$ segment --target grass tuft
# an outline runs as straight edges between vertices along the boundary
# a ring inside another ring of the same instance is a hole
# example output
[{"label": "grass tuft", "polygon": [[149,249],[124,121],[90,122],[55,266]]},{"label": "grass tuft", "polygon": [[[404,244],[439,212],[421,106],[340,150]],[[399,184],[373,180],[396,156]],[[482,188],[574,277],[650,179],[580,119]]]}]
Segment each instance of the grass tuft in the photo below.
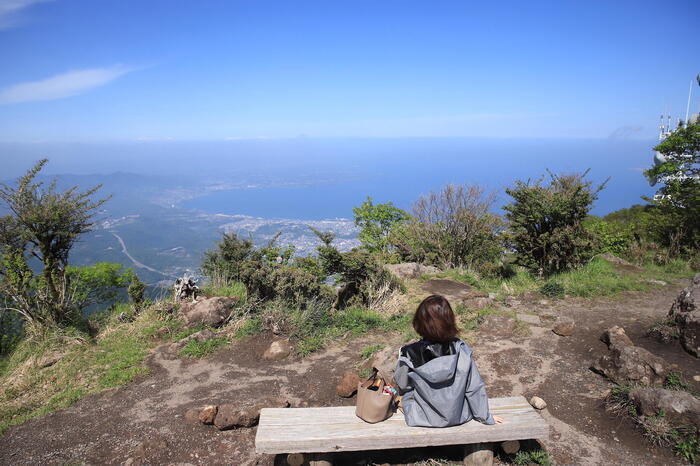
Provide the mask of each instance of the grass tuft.
[{"label": "grass tuft", "polygon": [[193,358],[200,358],[205,357],[228,344],[228,339],[223,337],[216,337],[211,339],[203,341],[190,340],[179,352],[182,356]]}]

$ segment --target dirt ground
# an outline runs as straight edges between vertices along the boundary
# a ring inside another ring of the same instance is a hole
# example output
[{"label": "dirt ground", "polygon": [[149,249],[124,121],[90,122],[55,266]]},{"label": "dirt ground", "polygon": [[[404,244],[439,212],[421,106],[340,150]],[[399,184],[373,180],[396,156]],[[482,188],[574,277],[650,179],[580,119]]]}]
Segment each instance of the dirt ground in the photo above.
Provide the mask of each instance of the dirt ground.
[{"label": "dirt ground", "polygon": [[[245,407],[266,396],[281,396],[295,405],[324,406],[353,404],[355,400],[338,398],[334,389],[343,371],[355,367],[360,347],[389,340],[385,335],[368,335],[360,339],[331,345],[328,349],[303,359],[296,357],[277,362],[266,361],[260,357],[274,336],[266,334],[238,342],[232,347],[203,360],[180,359],[161,346],[147,360],[152,372],[123,387],[82,399],[69,408],[10,428],[0,440],[0,465],[43,464],[183,464],[278,465],[282,457],[254,454],[255,427],[218,432],[214,427],[187,423],[183,416],[188,409],[206,404],[234,403]],[[629,419],[605,412],[603,393],[613,385],[588,369],[593,361],[608,350],[598,337],[604,329],[620,324],[637,345],[643,346],[678,367],[688,379],[700,374],[700,361],[684,352],[678,343],[662,345],[644,336],[650,324],[662,319],[687,279],[643,293],[627,293],[613,298],[548,300],[533,297],[513,302],[506,310],[515,311],[522,323],[514,333],[485,328],[471,343],[481,372],[486,381],[490,396],[539,395],[549,406],[541,413],[551,426],[549,438],[540,440],[557,464],[596,465],[655,465],[682,464],[670,451],[650,446]],[[434,457],[457,457],[453,449],[416,450],[406,451],[369,452],[338,457],[339,464],[408,464]],[[562,314],[576,320],[576,332],[570,337],[559,337],[550,330],[552,319]]]}]

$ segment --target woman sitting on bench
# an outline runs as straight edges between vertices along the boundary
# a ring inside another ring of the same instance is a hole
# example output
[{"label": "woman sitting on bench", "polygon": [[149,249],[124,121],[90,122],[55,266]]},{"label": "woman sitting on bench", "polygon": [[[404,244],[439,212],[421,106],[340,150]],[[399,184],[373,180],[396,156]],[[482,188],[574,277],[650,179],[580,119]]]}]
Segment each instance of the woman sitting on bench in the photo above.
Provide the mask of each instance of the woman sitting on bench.
[{"label": "woman sitting on bench", "polygon": [[413,318],[413,327],[422,338],[420,341],[402,347],[394,379],[401,393],[400,404],[408,426],[443,427],[459,425],[474,419],[485,424],[499,424],[505,422],[500,417],[490,415],[487,395],[484,384],[472,355],[472,351],[466,343],[459,339],[455,316],[448,301],[443,296],[431,295],[420,303]]}]

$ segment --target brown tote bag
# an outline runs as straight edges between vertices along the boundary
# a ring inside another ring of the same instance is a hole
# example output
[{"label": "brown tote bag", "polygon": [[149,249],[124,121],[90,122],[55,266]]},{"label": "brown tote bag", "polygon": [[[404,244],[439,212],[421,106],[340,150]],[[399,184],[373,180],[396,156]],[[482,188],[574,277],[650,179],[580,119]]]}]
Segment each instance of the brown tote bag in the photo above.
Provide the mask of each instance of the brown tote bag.
[{"label": "brown tote bag", "polygon": [[363,420],[369,423],[377,423],[385,420],[392,416],[393,412],[394,396],[383,393],[385,382],[382,378],[377,378],[376,368],[374,373],[367,381],[358,383],[356,410],[356,415]]}]

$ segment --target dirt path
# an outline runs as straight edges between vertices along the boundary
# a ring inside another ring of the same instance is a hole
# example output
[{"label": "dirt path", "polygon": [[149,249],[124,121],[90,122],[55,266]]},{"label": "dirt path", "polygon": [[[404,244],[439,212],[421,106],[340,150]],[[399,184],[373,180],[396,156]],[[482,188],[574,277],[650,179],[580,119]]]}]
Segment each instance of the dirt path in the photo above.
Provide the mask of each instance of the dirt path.
[{"label": "dirt path", "polygon": [[[262,360],[261,355],[273,336],[262,335],[241,342],[204,360],[182,360],[160,346],[147,361],[152,373],[124,387],[84,398],[69,408],[13,427],[0,440],[0,464],[198,464],[273,465],[274,457],[254,454],[255,428],[219,432],[211,426],[188,424],[183,417],[187,409],[210,403],[232,403],[246,406],[265,396],[282,396],[294,404],[307,403],[312,406],[351,404],[355,401],[342,399],[334,393],[339,376],[357,362],[359,348],[387,337],[369,335],[360,340],[336,345],[311,357],[274,362]],[[603,329],[613,325],[622,325],[634,341],[680,367],[688,378],[700,373],[698,360],[683,352],[678,345],[662,346],[643,336],[647,327],[665,315],[671,302],[685,283],[680,282],[645,293],[631,293],[609,299],[518,302],[512,307],[526,323],[526,335],[502,335],[485,329],[472,346],[491,396],[540,395],[549,405],[543,414],[551,426],[550,436],[542,442],[558,464],[626,464],[646,465],[681,464],[670,452],[650,447],[627,420],[604,411],[602,395],[612,384],[589,370],[590,363],[606,351],[606,346],[597,339]],[[435,455],[450,455],[445,451],[388,452],[374,457],[353,455],[344,458],[343,463],[355,464],[359,461],[406,463]],[[572,337],[559,337],[550,331],[551,316],[569,315],[577,321],[576,331]]]}]

